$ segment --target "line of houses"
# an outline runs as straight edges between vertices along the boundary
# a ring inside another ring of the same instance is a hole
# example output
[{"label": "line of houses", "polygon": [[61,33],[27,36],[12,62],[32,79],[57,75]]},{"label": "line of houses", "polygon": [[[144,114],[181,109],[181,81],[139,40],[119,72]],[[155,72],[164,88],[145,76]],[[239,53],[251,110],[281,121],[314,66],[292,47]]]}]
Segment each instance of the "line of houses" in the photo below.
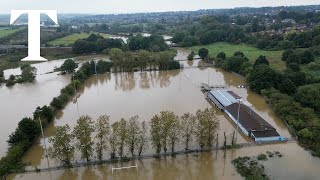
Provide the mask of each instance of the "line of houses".
[{"label": "line of houses", "polygon": [[247,136],[252,138],[256,142],[280,141],[286,140],[281,136],[279,135],[275,128],[266,121],[250,108],[247,102],[242,102],[241,97],[232,91],[224,89],[214,90],[208,91],[207,95],[209,100],[218,108],[226,113],[235,124],[236,126],[238,123],[238,128]]}]

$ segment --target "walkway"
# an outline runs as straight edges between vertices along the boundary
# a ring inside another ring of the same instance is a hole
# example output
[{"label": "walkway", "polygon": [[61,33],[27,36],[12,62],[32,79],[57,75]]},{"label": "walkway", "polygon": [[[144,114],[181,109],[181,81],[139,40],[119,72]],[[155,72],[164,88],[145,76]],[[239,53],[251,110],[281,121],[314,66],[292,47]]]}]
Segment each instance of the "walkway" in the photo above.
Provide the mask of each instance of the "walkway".
[{"label": "walkway", "polygon": [[[74,162],[69,165],[63,165],[55,166],[48,168],[44,168],[31,170],[27,170],[22,172],[11,172],[14,173],[31,173],[46,172],[59,170],[71,168],[75,168],[82,167],[98,165],[105,164],[111,164],[119,162],[120,158],[116,158],[111,160],[111,159],[99,161],[81,162]],[[141,155],[140,157],[136,155],[127,159],[129,161],[136,160],[140,160],[157,158],[180,155],[197,153],[204,152],[208,152],[218,150],[228,150],[221,146],[217,146],[210,149],[202,149],[204,150],[199,149],[183,150],[177,151],[173,153],[169,152],[165,153],[160,153],[159,155],[155,154],[149,154]],[[240,143],[238,148],[242,148],[260,146],[274,144],[282,144],[296,142],[296,138],[285,138],[288,140],[281,142],[277,141],[273,142],[263,142],[259,143],[253,142]]]}]

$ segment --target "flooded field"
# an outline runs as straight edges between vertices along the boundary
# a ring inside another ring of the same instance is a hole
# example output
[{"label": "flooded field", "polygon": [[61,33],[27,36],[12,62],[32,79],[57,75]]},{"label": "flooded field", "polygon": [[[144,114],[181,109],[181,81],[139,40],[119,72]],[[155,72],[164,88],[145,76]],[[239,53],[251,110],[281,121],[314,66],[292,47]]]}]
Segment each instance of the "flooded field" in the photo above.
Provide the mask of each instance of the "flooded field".
[{"label": "flooded field", "polygon": [[[141,121],[149,121],[152,116],[163,110],[173,111],[178,115],[188,112],[194,113],[199,109],[210,108],[211,106],[205,99],[199,88],[200,83],[208,83],[212,85],[226,85],[245,100],[252,104],[252,108],[261,116],[277,129],[280,135],[290,137],[288,130],[281,121],[271,110],[262,97],[243,88],[237,86],[245,84],[243,77],[214,68],[194,67],[203,65],[201,61],[185,62],[185,67],[194,66],[180,70],[157,72],[115,73],[94,76],[88,79],[80,91],[81,95],[77,104],[69,103],[64,110],[60,112],[55,121],[45,130],[46,142],[51,135],[54,126],[69,124],[72,128],[78,117],[78,110],[80,115],[89,115],[95,120],[99,115],[106,114],[110,116],[112,122],[137,115]],[[281,158],[275,157],[264,162],[267,173],[274,179],[317,179],[320,175],[318,168],[320,164],[320,160],[311,156],[310,154],[295,143],[268,145],[223,151],[184,155],[159,159],[149,159],[121,164],[106,165],[78,168],[48,172],[9,175],[8,179],[113,179],[210,179],[242,179],[234,170],[231,160],[239,156],[251,156],[270,151],[279,151],[285,156]],[[47,168],[47,163],[41,137],[37,142],[24,156],[23,161],[31,163],[28,169],[41,168]],[[220,122],[219,137],[219,143],[223,143],[222,136],[225,131],[230,144],[231,135],[236,129],[235,125],[221,112],[216,110]],[[117,171],[112,173],[111,168],[132,165],[137,163],[138,169],[130,169]],[[239,134],[238,143],[252,140]],[[7,96],[0,94],[1,101],[11,96],[10,92]],[[43,85],[42,89],[50,92],[50,86]],[[81,161],[80,156],[77,152],[74,160]],[[50,166],[57,165],[55,161],[50,159]],[[7,116],[15,114],[13,110],[9,112],[5,112]],[[21,96],[26,96],[25,91],[19,90]],[[21,118],[16,118],[13,129]],[[146,153],[154,153],[153,149],[149,148]],[[70,78],[61,76],[67,83]],[[180,144],[177,150],[184,148]],[[108,158],[109,151],[103,157]],[[179,54],[187,54],[190,52],[186,51]],[[58,94],[60,87],[55,88]],[[16,101],[14,105],[21,105]],[[34,108],[26,112],[31,113]],[[44,95],[40,95],[48,98],[53,99]],[[19,117],[23,114],[19,112]],[[7,135],[3,138],[7,140]],[[23,108],[18,106],[17,109]]]}]

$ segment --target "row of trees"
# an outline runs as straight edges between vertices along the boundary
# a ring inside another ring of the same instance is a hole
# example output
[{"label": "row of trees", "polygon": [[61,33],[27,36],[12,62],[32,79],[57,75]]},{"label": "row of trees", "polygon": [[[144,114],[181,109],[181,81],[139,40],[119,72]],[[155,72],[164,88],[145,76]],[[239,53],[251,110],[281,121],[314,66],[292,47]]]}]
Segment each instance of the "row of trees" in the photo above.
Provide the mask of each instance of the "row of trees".
[{"label": "row of trees", "polygon": [[120,49],[119,49],[114,48],[109,51],[110,60],[111,59],[113,63],[113,67],[114,71],[119,72],[131,72],[138,69],[141,71],[149,70],[153,69],[154,70],[165,70],[180,69],[180,65],[178,61],[174,61],[174,57],[177,53],[173,51],[151,52],[145,50],[141,50],[136,52],[128,52],[130,51],[125,52]]},{"label": "row of trees", "polygon": [[73,52],[77,54],[89,53],[96,52],[101,52],[107,49],[116,48],[122,48],[124,43],[123,42],[121,39],[115,39],[109,38],[111,39],[106,39],[102,36],[98,34],[94,34],[93,32],[88,38],[84,39],[80,39],[76,41],[75,42],[73,45]]},{"label": "row of trees", "polygon": [[191,142],[195,141],[201,149],[213,147],[213,143],[217,140],[217,131],[219,127],[219,123],[217,118],[213,109],[207,109],[203,110],[198,110],[195,115],[187,113],[180,117],[169,111],[163,111],[152,117],[149,123],[144,121],[140,123],[138,115],[127,120],[123,118],[119,121],[110,124],[110,120],[109,116],[105,115],[100,116],[94,124],[91,117],[87,116],[83,116],[78,119],[76,124],[72,132],[68,125],[55,127],[52,138],[49,141],[53,144],[49,149],[49,155],[60,162],[70,164],[74,156],[75,149],[79,150],[82,159],[89,161],[93,156],[94,149],[98,159],[102,161],[104,153],[108,150],[110,153],[110,158],[113,159],[117,157],[124,158],[128,153],[132,156],[136,155],[141,156],[144,151],[151,145],[155,150],[157,155],[162,151],[166,154],[169,148],[171,152],[175,152],[175,148],[180,141],[188,151]]},{"label": "row of trees", "polygon": [[131,36],[128,40],[128,46],[129,50],[134,51],[143,50],[147,50],[152,52],[156,52],[168,50],[168,47],[163,37],[158,35],[152,35],[148,37],[144,37],[140,34],[139,34],[135,36]]}]

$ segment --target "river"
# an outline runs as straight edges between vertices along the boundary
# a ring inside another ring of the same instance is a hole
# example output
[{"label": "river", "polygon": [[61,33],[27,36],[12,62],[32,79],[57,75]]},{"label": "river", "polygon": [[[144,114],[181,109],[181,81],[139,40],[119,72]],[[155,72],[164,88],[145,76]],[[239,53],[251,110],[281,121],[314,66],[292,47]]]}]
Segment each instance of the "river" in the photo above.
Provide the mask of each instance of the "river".
[{"label": "river", "polygon": [[[106,114],[111,117],[111,122],[139,114],[139,119],[149,121],[152,116],[163,110],[172,110],[178,115],[188,112],[194,113],[199,109],[203,109],[211,106],[200,91],[199,85],[203,82],[212,85],[225,85],[251,103],[254,110],[276,128],[281,136],[290,137],[289,132],[282,122],[273,112],[262,97],[246,89],[236,87],[245,83],[245,79],[240,76],[214,68],[194,67],[188,67],[202,65],[202,61],[196,60],[192,62],[183,62],[186,68],[181,70],[154,72],[116,73],[92,76],[81,89],[78,104],[69,103],[64,110],[60,112],[55,121],[45,129],[46,140],[52,135],[52,131],[55,126],[68,124],[72,127],[76,122],[79,110],[80,115],[89,115],[95,120],[99,115]],[[317,179],[320,175],[319,167],[320,161],[295,143],[287,143],[243,148],[235,150],[219,151],[190,155],[180,155],[174,158],[168,157],[160,160],[156,159],[150,159],[120,164],[95,166],[48,172],[9,175],[8,179],[129,179],[242,179],[235,171],[230,161],[238,156],[251,156],[270,151],[279,151],[285,156],[281,158],[274,157],[263,163],[268,174],[274,179]],[[42,138],[38,138],[37,143],[24,155],[23,162],[31,162],[29,169],[36,167],[46,168],[47,164],[42,143]],[[217,115],[220,122],[219,137],[219,144],[223,142],[222,136],[225,131],[230,144],[232,134],[236,128],[226,116],[217,110]],[[111,167],[128,166],[126,165],[138,164],[138,169],[119,170],[114,173],[111,172]],[[252,140],[239,134],[238,142],[247,142]],[[41,88],[49,92],[52,88],[44,83]],[[20,97],[31,96],[24,91],[19,91]],[[16,109],[23,108],[23,103],[15,102]],[[1,101],[14,96],[10,94],[0,97]],[[189,54],[188,50],[180,49],[180,54]],[[57,165],[55,161],[50,159],[50,166]],[[153,149],[149,148],[145,153],[154,153]],[[14,110],[4,113],[13,116]],[[80,161],[80,156],[77,152],[75,160]],[[68,77],[58,76],[63,79],[69,79]],[[60,88],[54,88],[58,94]],[[179,145],[177,149],[182,149],[183,145]],[[19,117],[26,116],[19,112]],[[108,157],[106,152],[103,157]],[[196,143],[192,143],[194,148]]]}]

